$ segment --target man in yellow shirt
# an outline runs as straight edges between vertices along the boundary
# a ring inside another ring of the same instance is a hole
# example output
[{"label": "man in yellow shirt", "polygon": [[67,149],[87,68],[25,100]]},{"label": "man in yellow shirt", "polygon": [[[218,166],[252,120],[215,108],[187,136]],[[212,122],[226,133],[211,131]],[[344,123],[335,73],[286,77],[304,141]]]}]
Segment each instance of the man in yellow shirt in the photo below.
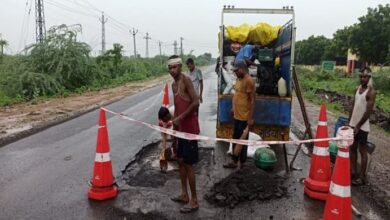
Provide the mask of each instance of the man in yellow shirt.
[{"label": "man in yellow shirt", "polygon": [[[253,80],[249,74],[247,65],[244,60],[237,60],[234,65],[233,71],[234,70],[237,76],[237,80],[235,86],[235,93],[233,97],[233,109],[231,110],[234,120],[233,135],[233,139],[240,139],[243,133],[247,126],[252,129],[254,123],[253,116],[255,104],[255,84]],[[239,160],[241,165],[246,161],[247,155],[247,146],[243,146],[239,155],[232,155],[232,161],[224,165],[225,168],[237,168],[239,165]],[[235,144],[233,146],[233,151],[234,153]],[[244,139],[248,139],[248,135],[247,137]]]}]

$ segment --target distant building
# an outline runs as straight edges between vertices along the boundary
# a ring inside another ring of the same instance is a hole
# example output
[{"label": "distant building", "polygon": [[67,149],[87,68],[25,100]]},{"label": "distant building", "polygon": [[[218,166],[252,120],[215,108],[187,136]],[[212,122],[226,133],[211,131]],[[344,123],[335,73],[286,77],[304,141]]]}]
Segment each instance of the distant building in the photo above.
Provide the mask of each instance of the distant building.
[{"label": "distant building", "polygon": [[348,74],[352,74],[353,73],[355,69],[360,69],[362,66],[361,62],[359,62],[359,57],[357,55],[352,53],[351,49],[348,49],[347,62],[347,67],[346,71]]}]

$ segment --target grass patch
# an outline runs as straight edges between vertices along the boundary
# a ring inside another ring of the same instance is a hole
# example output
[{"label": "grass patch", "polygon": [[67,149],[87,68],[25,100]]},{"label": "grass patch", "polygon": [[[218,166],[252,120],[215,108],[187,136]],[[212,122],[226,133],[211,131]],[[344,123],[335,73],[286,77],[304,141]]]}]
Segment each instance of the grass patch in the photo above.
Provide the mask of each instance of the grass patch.
[{"label": "grass patch", "polygon": [[[359,84],[358,78],[356,73],[351,76],[347,76],[343,73],[339,71],[331,72],[321,72],[320,68],[316,68],[312,71],[308,69],[297,67],[297,72],[300,84],[306,98],[318,104],[324,101],[330,106],[334,105],[335,109],[342,109],[341,107],[337,107],[337,104],[331,103],[327,103],[327,101],[321,99],[313,93],[319,89],[323,89],[329,91],[337,92],[337,93],[349,96],[353,96],[356,88]],[[373,74],[374,87],[377,93],[376,100],[376,106],[386,112],[390,112],[390,69],[385,69],[385,68]]]}]

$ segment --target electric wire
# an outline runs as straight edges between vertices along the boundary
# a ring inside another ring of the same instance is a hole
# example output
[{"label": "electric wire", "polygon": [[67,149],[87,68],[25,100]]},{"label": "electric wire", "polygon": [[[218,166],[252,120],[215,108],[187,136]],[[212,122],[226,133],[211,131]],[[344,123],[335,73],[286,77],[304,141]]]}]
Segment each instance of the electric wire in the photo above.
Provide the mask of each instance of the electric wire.
[{"label": "electric wire", "polygon": [[[93,4],[86,0],[77,1],[75,0],[64,0],[67,2],[74,5],[70,5],[63,3],[65,1],[60,2],[53,0],[46,0],[45,2],[50,5],[69,12],[72,13],[94,18],[99,18],[98,13],[102,13],[103,10],[101,10],[93,5]],[[107,27],[111,29],[116,31],[124,36],[128,37],[129,33],[129,30],[134,29],[139,30],[135,37],[139,40],[143,40],[146,36],[146,33],[143,32],[134,27],[124,23],[106,13],[104,15],[110,20],[107,23]],[[192,40],[185,39],[185,45],[191,47],[196,47],[212,49],[216,49],[216,46],[210,44]],[[171,47],[173,43],[159,40],[154,34],[154,37],[149,41],[159,43],[157,42],[162,42],[161,48]],[[23,20],[22,29],[25,30],[24,25],[25,27],[25,17]],[[29,17],[31,11],[31,7],[32,3],[31,2],[28,16]],[[28,0],[26,0],[26,6],[25,11],[27,10]],[[26,17],[26,11],[23,16]],[[71,6],[76,6],[76,9]],[[154,47],[152,43],[152,49]]]},{"label": "electric wire", "polygon": [[21,45],[24,39],[23,36],[26,34],[24,34],[26,18],[27,11],[28,5],[28,1],[30,0],[26,0],[25,7],[23,15],[22,23],[21,27],[21,31],[18,47],[19,50],[21,47]]}]

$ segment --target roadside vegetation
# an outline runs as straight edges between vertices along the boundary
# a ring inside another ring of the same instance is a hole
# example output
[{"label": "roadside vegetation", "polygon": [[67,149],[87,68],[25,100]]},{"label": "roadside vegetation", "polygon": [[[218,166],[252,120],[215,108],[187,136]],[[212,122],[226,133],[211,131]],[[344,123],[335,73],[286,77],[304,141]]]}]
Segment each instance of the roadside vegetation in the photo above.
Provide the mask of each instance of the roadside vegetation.
[{"label": "roadside vegetation", "polygon": [[[320,90],[335,92],[342,95],[353,97],[357,87],[359,84],[358,77],[356,72],[349,76],[344,73],[344,71],[337,70],[333,72],[320,71],[322,69],[318,66],[311,70],[304,67],[297,66],[297,72],[300,84],[307,99],[320,103],[327,100],[315,94]],[[376,107],[381,109],[385,112],[390,113],[390,68],[383,68],[380,70],[373,73],[373,81],[376,92]],[[340,105],[340,103],[327,101],[329,105],[336,110],[343,111],[343,109]]]},{"label": "roadside vegetation", "polygon": [[358,56],[361,63],[366,63],[369,65],[375,65],[379,66],[390,65],[390,4],[380,5],[375,8],[368,8],[367,14],[359,18],[357,23],[338,30],[333,34],[333,38],[327,38],[321,35],[319,36],[310,36],[309,38],[296,42],[296,64],[307,65],[320,65],[323,60],[338,60],[336,59],[346,60],[348,49]]},{"label": "roadside vegetation", "polygon": [[[91,48],[88,44],[77,41],[78,28],[73,27],[69,27],[65,25],[53,27],[48,31],[46,38],[43,43],[33,45],[25,55],[1,55],[0,64],[0,106],[54,96],[67,96],[72,93],[80,93],[90,90],[95,90],[122,85],[128,82],[160,76],[167,73],[165,62],[168,56],[158,56],[151,58],[143,58],[139,57],[136,59],[123,56],[123,46],[119,44],[115,44],[101,56],[95,57],[90,57]],[[207,65],[214,61],[210,54],[206,53],[197,57],[190,55],[185,55],[184,58],[193,57],[198,66]]]},{"label": "roadside vegetation", "polygon": [[373,67],[373,81],[374,87],[377,93],[374,113],[370,118],[375,123],[389,131],[390,131],[390,21],[390,4],[380,5],[375,8],[368,8],[367,14],[359,18],[357,23],[338,30],[334,33],[332,38],[327,38],[323,36],[312,36],[296,43],[296,68],[299,80],[304,93],[304,97],[318,104],[322,102],[327,103],[327,107],[342,112],[347,115],[350,109],[355,90],[359,84],[357,73],[358,69],[352,70],[352,74],[346,74],[346,68],[341,68],[337,67],[334,71],[326,71],[322,70],[321,66],[322,61],[335,61],[340,65],[346,65],[348,50],[355,54],[361,67],[367,65]]}]

